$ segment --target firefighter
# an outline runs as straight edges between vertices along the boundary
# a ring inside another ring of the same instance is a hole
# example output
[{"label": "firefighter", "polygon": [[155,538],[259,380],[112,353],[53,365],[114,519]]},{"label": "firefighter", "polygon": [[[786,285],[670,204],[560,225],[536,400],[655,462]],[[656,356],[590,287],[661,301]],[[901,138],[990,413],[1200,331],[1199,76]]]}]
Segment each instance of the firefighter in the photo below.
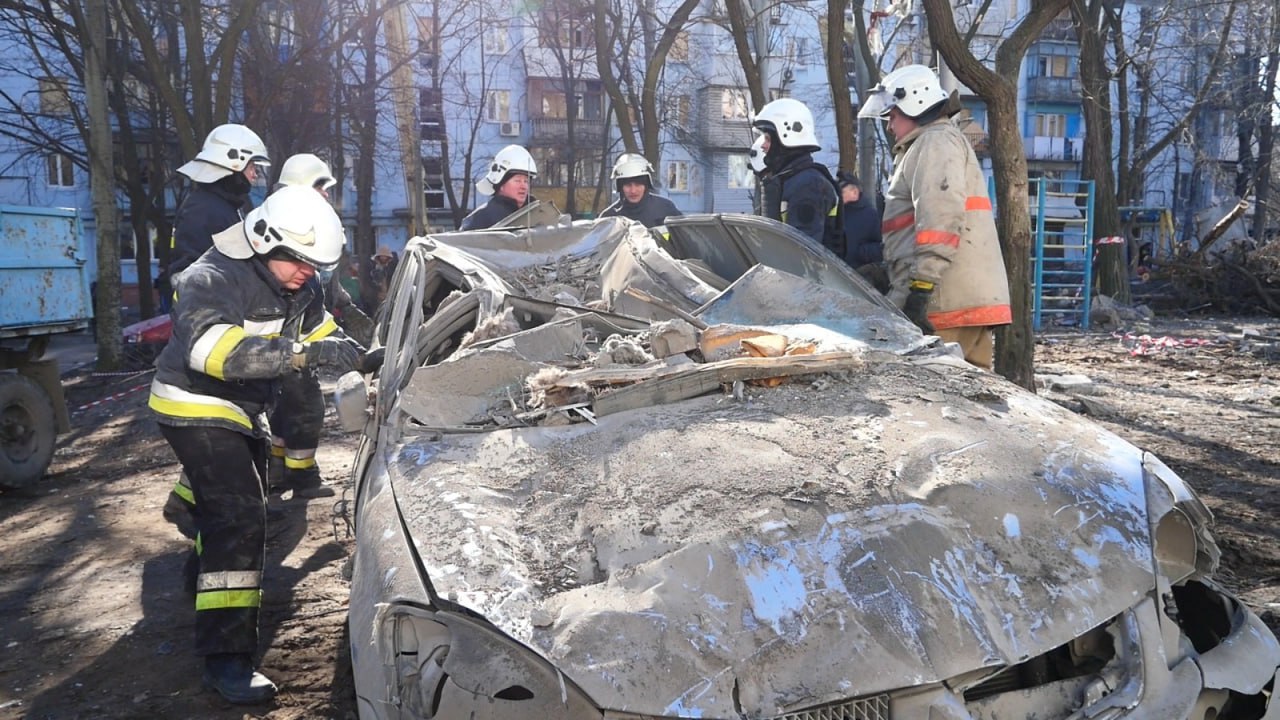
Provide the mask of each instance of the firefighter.
[{"label": "firefighter", "polygon": [[492,195],[491,199],[465,217],[461,223],[460,230],[479,230],[492,227],[524,206],[531,200],[530,187],[532,180],[537,174],[536,162],[525,148],[517,145],[509,145],[498,152],[485,175],[476,182],[476,189],[482,195]]},{"label": "firefighter", "polygon": [[827,169],[816,162],[812,154],[819,149],[812,113],[804,103],[789,97],[768,102],[752,120],[752,126],[761,134],[752,148],[750,164],[760,176],[763,186],[762,214],[787,224],[819,243],[828,244],[828,217],[834,218],[837,205],[837,194]]},{"label": "firefighter", "polygon": [[340,219],[322,196],[306,188],[285,187],[240,222],[214,236],[214,246],[177,278],[173,334],[157,361],[149,403],[164,436],[188,474],[200,512],[196,517],[198,563],[195,653],[204,658],[204,683],[235,704],[256,704],[273,698],[277,687],[255,668],[265,546],[267,430],[263,419],[275,396],[277,382],[283,377],[325,366],[344,371],[357,366],[363,350],[336,327],[310,281],[318,270],[338,263],[345,240]]},{"label": "firefighter", "polygon": [[924,332],[959,344],[968,363],[990,371],[993,366],[994,348],[993,327],[1011,323],[1010,292],[985,177],[971,144],[948,114],[948,96],[934,71],[923,65],[908,65],[889,73],[872,89],[858,116],[883,119],[894,140],[894,169],[886,194],[883,218],[883,253],[892,287],[887,296]]},{"label": "firefighter", "polygon": [[620,199],[601,212],[600,217],[622,216],[637,221],[650,228],[664,224],[667,218],[682,214],[669,199],[653,193],[653,167],[643,155],[632,153],[624,153],[618,157],[611,174]]},{"label": "firefighter", "polygon": [[[178,168],[178,172],[192,181],[192,189],[176,212],[167,273],[169,284],[174,285],[174,278],[212,246],[213,235],[239,223],[250,206],[249,193],[260,172],[260,166],[269,164],[269,156],[260,136],[241,124],[224,124],[213,129],[207,136],[197,157]],[[194,498],[184,469],[166,501],[162,511],[164,518],[175,526],[186,537],[195,538]],[[193,566],[195,556],[187,565]]]},{"label": "firefighter", "polygon": [[[272,441],[268,472],[271,492],[292,491],[295,498],[317,498],[334,496],[335,490],[324,483],[315,457],[323,425],[324,401],[317,373],[313,369],[286,375],[281,382],[277,408],[270,418]],[[354,304],[334,273],[322,269],[309,283],[315,285],[312,292],[323,293],[326,307],[346,334],[366,347],[372,342],[373,324],[369,317]],[[311,188],[328,200],[328,191],[336,182],[327,164],[313,153],[291,155],[283,164],[277,189],[290,186]]]}]

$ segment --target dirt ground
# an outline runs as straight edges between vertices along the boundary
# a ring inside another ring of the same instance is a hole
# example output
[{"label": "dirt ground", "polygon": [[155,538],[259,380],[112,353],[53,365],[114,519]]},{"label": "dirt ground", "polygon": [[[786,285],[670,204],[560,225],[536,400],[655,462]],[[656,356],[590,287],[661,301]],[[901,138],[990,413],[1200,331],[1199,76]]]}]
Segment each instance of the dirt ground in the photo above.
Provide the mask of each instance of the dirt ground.
[{"label": "dirt ground", "polygon": [[[271,718],[355,718],[355,705],[346,647],[347,585],[342,572],[352,549],[340,498],[277,502],[283,513],[270,527],[262,626],[263,668],[282,688],[276,702],[256,708],[235,708],[200,686],[200,663],[189,653],[194,614],[181,589],[180,574],[188,544],[161,517],[161,506],[179,468],[144,407],[150,374],[95,376],[85,371],[66,376],[74,431],[61,438],[50,476],[32,490],[0,494],[0,718]],[[1280,321],[1264,319],[1159,319],[1118,332],[1058,330],[1042,333],[1036,347],[1038,374],[1083,374],[1093,382],[1070,392],[1044,389],[1048,397],[1092,417],[1127,439],[1158,454],[1197,489],[1216,515],[1224,565],[1219,578],[1280,631],[1280,544],[1275,521],[1280,509]],[[330,483],[345,487],[356,442],[338,432],[331,414],[318,459]]]}]

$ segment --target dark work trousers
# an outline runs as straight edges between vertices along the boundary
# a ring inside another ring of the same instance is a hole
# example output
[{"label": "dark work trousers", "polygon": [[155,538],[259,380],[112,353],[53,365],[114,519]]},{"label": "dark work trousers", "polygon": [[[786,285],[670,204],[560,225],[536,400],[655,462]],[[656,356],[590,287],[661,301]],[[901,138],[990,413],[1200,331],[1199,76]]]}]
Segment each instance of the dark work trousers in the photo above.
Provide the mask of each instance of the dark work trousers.
[{"label": "dark work trousers", "polygon": [[281,378],[279,394],[269,421],[273,436],[283,441],[286,468],[298,470],[315,466],[315,452],[318,446],[324,419],[324,399],[316,372],[310,368],[297,372],[286,373]]},{"label": "dark work trousers", "polygon": [[265,550],[266,502],[265,470],[267,441],[224,428],[160,425],[161,431],[186,471],[200,511],[197,517],[199,565],[196,599],[196,654],[201,656],[219,653],[255,653],[258,648],[258,621]]}]

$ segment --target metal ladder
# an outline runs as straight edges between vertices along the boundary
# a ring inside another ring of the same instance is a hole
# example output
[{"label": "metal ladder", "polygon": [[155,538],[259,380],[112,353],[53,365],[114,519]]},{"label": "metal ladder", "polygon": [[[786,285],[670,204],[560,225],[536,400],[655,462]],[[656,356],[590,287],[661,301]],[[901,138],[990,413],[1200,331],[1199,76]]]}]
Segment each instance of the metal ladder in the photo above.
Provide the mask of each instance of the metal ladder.
[{"label": "metal ladder", "polygon": [[1092,298],[1094,182],[1090,180],[1030,178],[1030,208],[1034,237],[1032,262],[1033,328],[1039,331],[1048,316],[1057,324],[1089,327]]}]

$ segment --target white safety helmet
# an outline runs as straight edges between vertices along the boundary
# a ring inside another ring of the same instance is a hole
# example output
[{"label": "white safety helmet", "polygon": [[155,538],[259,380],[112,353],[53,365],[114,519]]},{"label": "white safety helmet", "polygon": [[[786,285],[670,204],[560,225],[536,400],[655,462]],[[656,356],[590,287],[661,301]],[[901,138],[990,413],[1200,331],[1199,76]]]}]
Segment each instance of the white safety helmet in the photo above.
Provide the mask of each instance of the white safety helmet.
[{"label": "white safety helmet", "polygon": [[316,155],[308,153],[302,153],[291,156],[283,163],[279,180],[280,185],[308,187],[314,189],[327,190],[337,182],[327,164]]},{"label": "white safety helmet", "polygon": [[759,130],[772,132],[781,146],[794,149],[805,148],[820,149],[815,131],[813,115],[805,104],[792,98],[781,98],[766,104],[752,120],[752,126]]},{"label": "white safety helmet", "polygon": [[765,152],[763,146],[766,135],[760,134],[749,150],[748,161],[750,169],[758,174],[764,172],[766,168],[765,159]]},{"label": "white safety helmet", "polygon": [[636,178],[642,178],[647,187],[653,188],[652,176],[655,171],[647,159],[642,155],[634,153],[624,153],[618,157],[612,170],[611,177],[620,193],[623,181]]},{"label": "white safety helmet", "polygon": [[479,193],[485,195],[492,195],[495,191],[507,178],[512,173],[525,173],[531,178],[536,177],[537,171],[535,161],[529,152],[523,147],[513,144],[505,147],[496,154],[487,172],[476,184],[476,188]]},{"label": "white safety helmet", "polygon": [[324,197],[308,186],[285,186],[268,196],[262,205],[250,211],[242,222],[213,236],[214,245],[224,254],[237,259],[281,254],[289,258],[305,262],[320,270],[330,270],[338,264],[346,241],[345,232],[338,214]]},{"label": "white safety helmet", "polygon": [[875,87],[871,88],[867,99],[858,113],[859,118],[880,118],[886,116],[892,108],[897,107],[908,117],[917,118],[936,105],[948,99],[948,94],[942,88],[937,74],[927,66],[915,64],[899,68],[886,75]]},{"label": "white safety helmet", "polygon": [[178,168],[178,172],[197,182],[210,183],[245,169],[250,163],[269,164],[270,160],[265,146],[259,136],[242,124],[224,124],[213,129],[206,138],[202,148],[195,159]]}]

